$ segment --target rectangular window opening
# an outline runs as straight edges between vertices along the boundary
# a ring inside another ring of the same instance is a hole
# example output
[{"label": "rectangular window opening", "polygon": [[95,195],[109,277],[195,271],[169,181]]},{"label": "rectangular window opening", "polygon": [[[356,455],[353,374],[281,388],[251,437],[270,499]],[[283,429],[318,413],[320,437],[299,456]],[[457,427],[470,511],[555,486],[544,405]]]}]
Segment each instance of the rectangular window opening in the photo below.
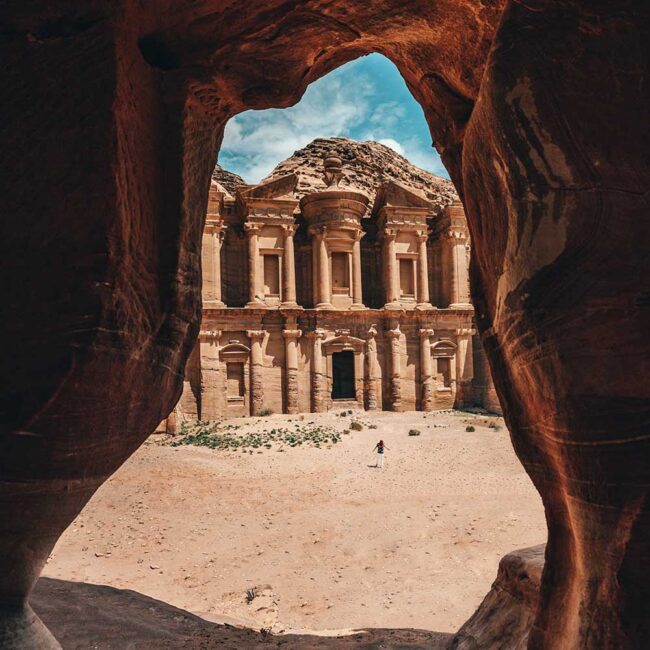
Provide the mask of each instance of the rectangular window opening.
[{"label": "rectangular window opening", "polygon": [[226,366],[227,384],[226,388],[227,398],[237,400],[243,399],[245,394],[244,373],[244,363],[240,362],[228,362]]},{"label": "rectangular window opening", "polygon": [[280,267],[278,255],[263,255],[264,269],[264,296],[279,296],[280,290],[280,282],[279,273]]},{"label": "rectangular window opening", "polygon": [[400,296],[413,297],[415,293],[415,279],[414,275],[415,271],[415,260],[411,259],[399,259],[400,291]]},{"label": "rectangular window opening", "polygon": [[349,294],[350,284],[349,253],[344,252],[334,252],[331,254],[332,276],[332,288],[335,293]]}]

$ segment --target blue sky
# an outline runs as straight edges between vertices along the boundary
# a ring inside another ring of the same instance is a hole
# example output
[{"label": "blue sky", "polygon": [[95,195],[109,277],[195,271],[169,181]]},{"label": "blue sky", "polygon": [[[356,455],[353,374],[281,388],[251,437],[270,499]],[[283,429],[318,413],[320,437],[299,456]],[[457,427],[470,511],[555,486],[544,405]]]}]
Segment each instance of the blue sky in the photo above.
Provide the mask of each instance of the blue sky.
[{"label": "blue sky", "polygon": [[300,102],[291,108],[247,111],[231,119],[226,127],[218,162],[225,168],[240,175],[249,183],[257,182],[270,173],[277,163],[285,159],[317,137],[347,137],[357,140],[375,140],[389,146],[418,166],[448,178],[436,150],[432,147],[430,134],[421,108],[413,98],[397,69],[389,60],[379,54],[372,54],[342,66],[309,86]]}]

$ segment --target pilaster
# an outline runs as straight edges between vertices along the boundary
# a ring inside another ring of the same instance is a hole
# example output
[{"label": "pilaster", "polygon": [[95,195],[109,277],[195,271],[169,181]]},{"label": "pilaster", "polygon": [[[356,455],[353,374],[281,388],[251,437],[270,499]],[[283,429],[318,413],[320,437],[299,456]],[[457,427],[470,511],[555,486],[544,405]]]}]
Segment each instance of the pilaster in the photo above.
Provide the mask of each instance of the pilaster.
[{"label": "pilaster", "polygon": [[251,415],[257,415],[264,410],[264,392],[263,369],[264,365],[263,352],[263,344],[265,333],[263,330],[248,330],[247,335],[250,339],[251,343],[250,376],[250,395]]},{"label": "pilaster", "polygon": [[299,409],[298,363],[298,342],[303,332],[298,329],[287,329],[283,331],[283,336],[285,340],[285,357],[286,397],[286,412],[290,414],[298,413]]},{"label": "pilaster", "polygon": [[432,371],[431,338],[434,333],[434,329],[420,329],[418,333],[420,338],[421,368],[421,407],[422,411],[430,411],[434,410],[435,397],[434,394],[435,389]]}]

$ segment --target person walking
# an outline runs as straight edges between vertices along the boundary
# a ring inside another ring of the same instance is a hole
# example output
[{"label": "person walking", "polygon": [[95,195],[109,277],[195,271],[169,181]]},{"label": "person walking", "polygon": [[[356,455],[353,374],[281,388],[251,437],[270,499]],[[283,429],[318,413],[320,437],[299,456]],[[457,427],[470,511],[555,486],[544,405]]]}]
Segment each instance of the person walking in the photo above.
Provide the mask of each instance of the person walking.
[{"label": "person walking", "polygon": [[377,459],[375,467],[379,468],[383,468],[384,458],[384,453],[387,448],[385,445],[383,440],[380,440],[375,446],[373,450],[377,450]]}]

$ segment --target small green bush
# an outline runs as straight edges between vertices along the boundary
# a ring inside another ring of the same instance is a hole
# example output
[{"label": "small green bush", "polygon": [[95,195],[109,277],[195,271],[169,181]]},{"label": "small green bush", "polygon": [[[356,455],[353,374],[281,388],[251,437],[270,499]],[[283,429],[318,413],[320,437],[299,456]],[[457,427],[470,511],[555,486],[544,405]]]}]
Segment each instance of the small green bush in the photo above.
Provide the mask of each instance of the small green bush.
[{"label": "small green bush", "polygon": [[415,429],[411,429],[408,433],[409,436],[420,436],[421,434],[420,430]]},{"label": "small green bush", "polygon": [[355,431],[361,431],[363,428],[363,426],[360,422],[356,421],[352,421],[349,428]]},{"label": "small green bush", "polygon": [[468,425],[465,430],[467,431],[465,432],[473,432],[475,431],[475,427],[472,425]]},{"label": "small green bush", "polygon": [[264,417],[269,416],[273,414],[273,410],[269,408],[266,408],[261,411],[260,411],[258,415],[262,417]]}]

